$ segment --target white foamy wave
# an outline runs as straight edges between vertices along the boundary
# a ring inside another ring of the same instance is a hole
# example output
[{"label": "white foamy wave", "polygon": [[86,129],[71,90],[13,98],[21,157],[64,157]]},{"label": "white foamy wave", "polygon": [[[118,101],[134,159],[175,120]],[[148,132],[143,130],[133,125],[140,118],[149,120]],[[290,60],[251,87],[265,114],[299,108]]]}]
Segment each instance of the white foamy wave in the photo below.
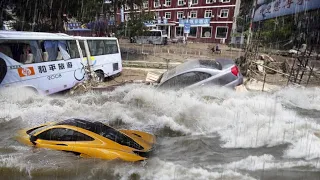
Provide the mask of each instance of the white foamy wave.
[{"label": "white foamy wave", "polygon": [[303,167],[307,167],[312,168],[315,170],[319,170],[320,168],[320,164],[319,160],[311,161],[298,160],[296,161],[285,161],[287,160],[281,161],[277,161],[272,155],[267,154],[260,156],[250,156],[246,158],[239,161],[234,162],[222,165],[215,165],[210,167],[214,169],[217,168],[221,168],[235,170],[248,170],[253,171],[260,170],[281,169],[287,169],[297,167],[295,168]]},{"label": "white foamy wave", "polygon": [[22,162],[22,159],[23,153],[15,153],[17,154],[9,155],[0,155],[0,167],[11,167],[18,168],[20,172],[21,171],[25,171],[28,175],[30,179],[31,177],[31,171],[33,168],[33,164],[28,162]]},{"label": "white foamy wave", "polygon": [[319,97],[320,92],[320,88],[317,87],[313,88],[305,88],[303,87],[299,88],[295,88],[292,87],[281,90],[275,94],[285,103],[294,106],[304,109],[311,109],[320,110],[320,95]]},{"label": "white foamy wave", "polygon": [[[46,97],[10,98],[19,93],[16,91],[7,92],[0,95],[7,98],[1,99],[0,108],[0,117],[9,120],[19,116],[31,126],[53,121],[69,118],[83,118],[102,121],[107,123],[113,121],[120,120],[128,124],[134,129],[147,130],[152,132],[156,129],[167,127],[173,130],[194,134],[208,134],[216,132],[220,135],[223,142],[222,146],[226,148],[252,148],[264,146],[273,146],[281,144],[291,144],[290,148],[285,152],[285,157],[296,157],[309,159],[313,159],[319,157],[319,151],[320,147],[319,138],[314,135],[314,132],[320,132],[320,125],[309,119],[298,115],[292,110],[287,109],[282,105],[284,101],[296,100],[296,96],[286,96],[286,94],[297,94],[302,95],[304,91],[292,89],[284,90],[280,93],[273,94],[259,93],[254,92],[240,93],[222,88],[203,88],[195,90],[169,91],[159,91],[151,87],[142,85],[128,85],[118,88],[114,92],[93,93],[88,93],[83,95],[71,97]],[[306,89],[307,97],[309,96],[311,90]],[[310,104],[312,104],[312,98],[309,98]]]},{"label": "white foamy wave", "polygon": [[143,167],[137,167],[127,166],[120,168],[115,168],[115,175],[120,175],[122,180],[130,179],[131,174],[138,174],[141,176],[140,179],[152,179],[175,180],[196,179],[200,180],[215,179],[222,179],[224,180],[229,179],[248,180],[255,179],[247,175],[244,175],[234,171],[228,170],[221,172],[208,170],[201,167],[192,167],[188,168],[181,165],[170,162],[162,161],[157,158],[153,158]]}]

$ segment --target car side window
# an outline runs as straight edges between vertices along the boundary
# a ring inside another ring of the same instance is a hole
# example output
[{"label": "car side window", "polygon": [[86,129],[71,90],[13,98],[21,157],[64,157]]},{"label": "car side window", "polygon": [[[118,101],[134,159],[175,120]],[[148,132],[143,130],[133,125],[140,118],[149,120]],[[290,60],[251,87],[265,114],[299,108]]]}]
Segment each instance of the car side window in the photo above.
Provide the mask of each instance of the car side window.
[{"label": "car side window", "polygon": [[203,72],[195,72],[198,74],[200,81],[204,80],[211,77],[211,75],[207,73]]},{"label": "car side window", "polygon": [[167,81],[168,82],[163,83],[161,87],[163,88],[167,88],[180,89],[191,85],[201,81],[210,77],[211,77],[211,75],[207,73],[201,72],[187,72],[189,73],[185,73],[172,78]]},{"label": "car side window", "polygon": [[74,141],[92,141],[95,140],[91,137],[79,132],[75,131],[74,132]]},{"label": "car side window", "polygon": [[93,141],[94,139],[84,134],[70,129],[62,128],[54,128],[49,130],[48,130],[39,134],[38,137],[39,139],[57,141]]}]

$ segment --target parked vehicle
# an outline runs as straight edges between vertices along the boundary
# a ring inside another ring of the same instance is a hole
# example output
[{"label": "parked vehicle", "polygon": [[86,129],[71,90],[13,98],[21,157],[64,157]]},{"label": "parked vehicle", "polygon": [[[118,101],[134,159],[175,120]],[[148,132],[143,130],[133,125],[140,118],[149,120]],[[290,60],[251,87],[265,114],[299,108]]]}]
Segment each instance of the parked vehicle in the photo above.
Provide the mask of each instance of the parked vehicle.
[{"label": "parked vehicle", "polygon": [[[70,36],[50,33],[32,32],[8,31],[0,31],[0,64],[1,68],[0,75],[0,87],[7,87],[20,86],[27,87],[41,94],[51,94],[71,88],[85,79],[84,61],[83,63],[80,58],[72,56],[73,52],[79,54],[80,48],[76,43],[76,39]],[[70,44],[74,44],[74,46],[70,46]]]},{"label": "parked vehicle", "polygon": [[[119,45],[117,38],[113,37],[76,37],[79,42],[81,48],[83,53],[84,53],[84,57],[86,57],[86,53],[85,47],[89,47],[91,65],[92,69],[96,74],[98,77],[98,81],[102,81],[106,78],[104,77],[113,76],[119,74],[122,70],[122,62],[120,50]],[[71,57],[75,57],[73,58],[79,57],[79,54],[77,54]]]},{"label": "parked vehicle", "polygon": [[160,88],[172,88],[172,89],[191,88],[198,87],[208,85],[216,85],[234,88],[239,85],[243,84],[243,77],[237,66],[235,64],[233,60],[227,59],[219,59],[215,60],[191,60],[179,65],[172,69],[167,71],[160,76],[157,82],[159,83],[158,86]]},{"label": "parked vehicle", "polygon": [[99,81],[103,81],[105,77],[119,74],[122,70],[122,62],[118,40],[112,37],[73,37],[62,33],[56,34],[52,33],[32,32],[8,31],[0,31],[0,87],[4,87],[21,86],[29,88],[38,93],[47,95],[62,91],[73,87],[84,80],[86,76],[85,66],[88,66],[87,52],[90,54],[89,63],[93,71],[97,74]]},{"label": "parked vehicle", "polygon": [[168,38],[166,32],[167,31],[161,30],[150,30],[145,32],[144,31],[144,35],[136,37],[136,38],[135,42],[139,44],[149,44],[162,45],[166,45],[168,42]]},{"label": "parked vehicle", "polygon": [[78,119],[69,119],[60,122],[42,125],[29,129],[20,130],[16,138],[21,143],[41,148],[46,148],[64,151],[73,153],[82,157],[97,158],[110,160],[119,159],[126,161],[139,161],[147,159],[153,148],[156,142],[156,139],[154,135],[145,132],[134,130],[117,130],[98,121],[94,122]]}]

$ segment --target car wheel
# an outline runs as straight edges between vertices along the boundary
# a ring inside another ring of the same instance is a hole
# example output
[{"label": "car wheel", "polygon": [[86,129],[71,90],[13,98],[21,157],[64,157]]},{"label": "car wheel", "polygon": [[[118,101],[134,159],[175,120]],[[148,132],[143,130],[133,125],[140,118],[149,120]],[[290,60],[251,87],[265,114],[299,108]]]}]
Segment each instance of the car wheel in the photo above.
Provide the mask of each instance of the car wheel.
[{"label": "car wheel", "polygon": [[97,77],[97,81],[100,82],[104,82],[104,78],[105,79],[103,71],[95,71],[95,73]]}]

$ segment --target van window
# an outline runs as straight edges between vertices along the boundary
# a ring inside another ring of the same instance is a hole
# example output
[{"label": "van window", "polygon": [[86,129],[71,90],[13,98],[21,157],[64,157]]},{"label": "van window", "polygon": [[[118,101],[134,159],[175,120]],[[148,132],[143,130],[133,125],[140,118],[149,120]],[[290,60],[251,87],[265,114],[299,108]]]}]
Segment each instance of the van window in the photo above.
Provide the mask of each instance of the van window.
[{"label": "van window", "polygon": [[116,40],[104,40],[105,47],[106,51],[105,54],[114,54],[118,53],[118,49],[117,42]]},{"label": "van window", "polygon": [[[80,56],[76,42],[77,41],[66,41],[67,45],[68,45],[69,53],[71,58],[80,58]],[[84,48],[84,43],[83,41],[79,41],[80,47],[82,51],[83,57],[86,57],[85,46]]]},{"label": "van window", "polygon": [[105,54],[105,49],[104,44],[102,40],[88,40],[88,42],[87,40],[90,51],[91,56],[97,56]]},{"label": "van window", "polygon": [[39,47],[39,45],[37,41],[19,40],[11,40],[7,41],[0,41],[0,47],[1,45],[0,51],[4,54],[18,62],[25,64],[38,63],[43,61],[42,56],[42,51]]},{"label": "van window", "polygon": [[87,40],[91,55],[94,56],[104,55],[111,54],[115,54],[119,52],[118,50],[117,41],[115,40]]},{"label": "van window", "polygon": [[68,47],[66,41],[58,41],[58,52],[59,50],[58,55],[58,57],[60,52],[60,54],[63,59],[63,60],[67,60],[71,58],[70,56]]}]

